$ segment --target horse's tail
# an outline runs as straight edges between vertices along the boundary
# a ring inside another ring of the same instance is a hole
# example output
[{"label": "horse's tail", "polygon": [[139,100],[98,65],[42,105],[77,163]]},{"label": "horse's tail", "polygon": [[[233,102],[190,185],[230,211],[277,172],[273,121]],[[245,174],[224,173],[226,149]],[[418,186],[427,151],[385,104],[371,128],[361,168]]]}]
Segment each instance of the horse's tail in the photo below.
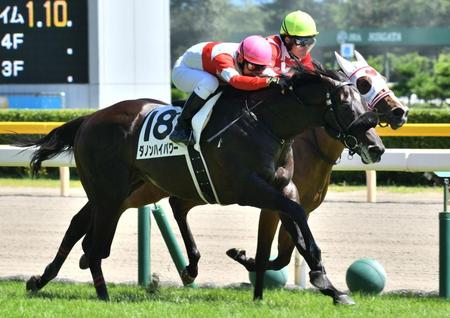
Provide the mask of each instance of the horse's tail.
[{"label": "horse's tail", "polygon": [[56,156],[66,150],[72,149],[77,131],[83,122],[88,116],[82,116],[68,122],[54,129],[45,136],[37,140],[21,142],[19,146],[26,147],[35,146],[39,148],[33,153],[30,164],[32,175],[36,175],[41,167],[42,161],[50,159]]}]

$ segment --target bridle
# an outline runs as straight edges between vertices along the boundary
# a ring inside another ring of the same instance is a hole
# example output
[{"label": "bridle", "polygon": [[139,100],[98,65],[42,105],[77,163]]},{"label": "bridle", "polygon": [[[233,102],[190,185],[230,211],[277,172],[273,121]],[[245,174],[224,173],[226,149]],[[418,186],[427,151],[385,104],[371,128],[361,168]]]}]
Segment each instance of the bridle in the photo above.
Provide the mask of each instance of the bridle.
[{"label": "bridle", "polygon": [[[348,81],[343,81],[326,93],[326,97],[325,102],[327,107],[324,113],[324,119],[325,125],[324,127],[330,136],[342,142],[345,147],[349,149],[349,155],[351,156],[359,150],[360,145],[357,139],[351,131],[362,127],[364,123],[371,123],[369,127],[375,127],[378,122],[378,116],[375,112],[371,111],[366,112],[360,115],[349,124],[345,125],[339,115],[338,108],[342,106],[336,102],[337,100],[336,95],[340,89],[346,86],[354,86],[354,84]],[[301,104],[300,98],[296,94],[294,90],[289,90],[294,96]]]},{"label": "bridle", "polygon": [[338,98],[334,98],[338,91],[345,86],[350,86],[354,87],[354,84],[348,81],[338,83],[340,84],[336,86],[326,94],[326,102],[327,108],[324,114],[325,128],[332,137],[342,142],[345,147],[349,149],[349,155],[351,156],[359,150],[360,146],[357,138],[355,137],[354,132],[360,129],[366,130],[371,127],[375,127],[379,123],[379,118],[377,114],[370,110],[360,115],[347,125],[343,123],[341,116],[339,116],[338,108],[343,106],[334,101]]}]

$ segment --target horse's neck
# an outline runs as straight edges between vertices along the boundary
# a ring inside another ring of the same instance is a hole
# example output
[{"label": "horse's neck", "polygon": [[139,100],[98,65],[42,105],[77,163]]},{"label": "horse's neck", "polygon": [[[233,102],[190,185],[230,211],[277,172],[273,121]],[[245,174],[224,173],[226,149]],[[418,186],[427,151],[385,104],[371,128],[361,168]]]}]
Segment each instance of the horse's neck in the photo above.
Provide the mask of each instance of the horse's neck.
[{"label": "horse's neck", "polygon": [[269,104],[261,108],[257,115],[272,131],[277,136],[282,139],[291,139],[310,128],[320,126],[323,124],[323,119],[324,105],[320,104],[312,105],[306,105],[305,103],[301,102],[293,95],[283,95],[279,98],[275,99],[273,98],[265,103]]},{"label": "horse's neck", "polygon": [[316,148],[319,157],[324,161],[329,163],[336,162],[341,155],[344,148],[343,144],[339,141],[329,136],[326,132],[322,127],[316,127],[309,130],[302,135],[302,138],[306,138],[311,146]]}]

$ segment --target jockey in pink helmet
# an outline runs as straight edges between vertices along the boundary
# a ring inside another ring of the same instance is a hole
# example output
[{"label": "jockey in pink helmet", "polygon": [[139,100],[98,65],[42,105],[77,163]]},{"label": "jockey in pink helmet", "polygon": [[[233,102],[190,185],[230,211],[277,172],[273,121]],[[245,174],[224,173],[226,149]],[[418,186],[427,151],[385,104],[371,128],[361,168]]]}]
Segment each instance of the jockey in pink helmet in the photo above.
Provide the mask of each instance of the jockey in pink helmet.
[{"label": "jockey in pink helmet", "polygon": [[172,74],[173,83],[180,90],[192,93],[184,105],[174,130],[169,137],[173,142],[182,143],[189,145],[194,142],[191,136],[191,120],[194,115],[205,103],[208,97],[219,87],[219,83],[226,83],[238,89],[245,90],[256,90],[271,86],[280,86],[284,83],[277,77],[267,77],[262,73],[272,64],[272,48],[268,41],[260,36],[254,35],[246,38],[240,43],[203,42],[193,46],[186,51],[175,63]]}]

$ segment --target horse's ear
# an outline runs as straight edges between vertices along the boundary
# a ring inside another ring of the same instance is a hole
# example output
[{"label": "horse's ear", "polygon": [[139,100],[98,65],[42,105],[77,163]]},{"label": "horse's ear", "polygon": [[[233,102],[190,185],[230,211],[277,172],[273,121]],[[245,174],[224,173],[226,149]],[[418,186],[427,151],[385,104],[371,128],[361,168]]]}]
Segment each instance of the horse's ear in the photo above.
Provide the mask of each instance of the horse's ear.
[{"label": "horse's ear", "polygon": [[364,58],[359,52],[355,50],[354,53],[357,60],[359,62],[365,65],[366,66],[368,65],[367,61]]},{"label": "horse's ear", "polygon": [[341,84],[341,82],[330,77],[322,74],[319,74],[319,75],[321,78],[322,79],[329,83],[334,87],[336,87]]},{"label": "horse's ear", "polygon": [[342,57],[336,52],[334,52],[335,55],[339,65],[340,65],[341,68],[347,76],[347,77],[351,76],[354,71],[356,70],[356,66],[351,62]]}]

